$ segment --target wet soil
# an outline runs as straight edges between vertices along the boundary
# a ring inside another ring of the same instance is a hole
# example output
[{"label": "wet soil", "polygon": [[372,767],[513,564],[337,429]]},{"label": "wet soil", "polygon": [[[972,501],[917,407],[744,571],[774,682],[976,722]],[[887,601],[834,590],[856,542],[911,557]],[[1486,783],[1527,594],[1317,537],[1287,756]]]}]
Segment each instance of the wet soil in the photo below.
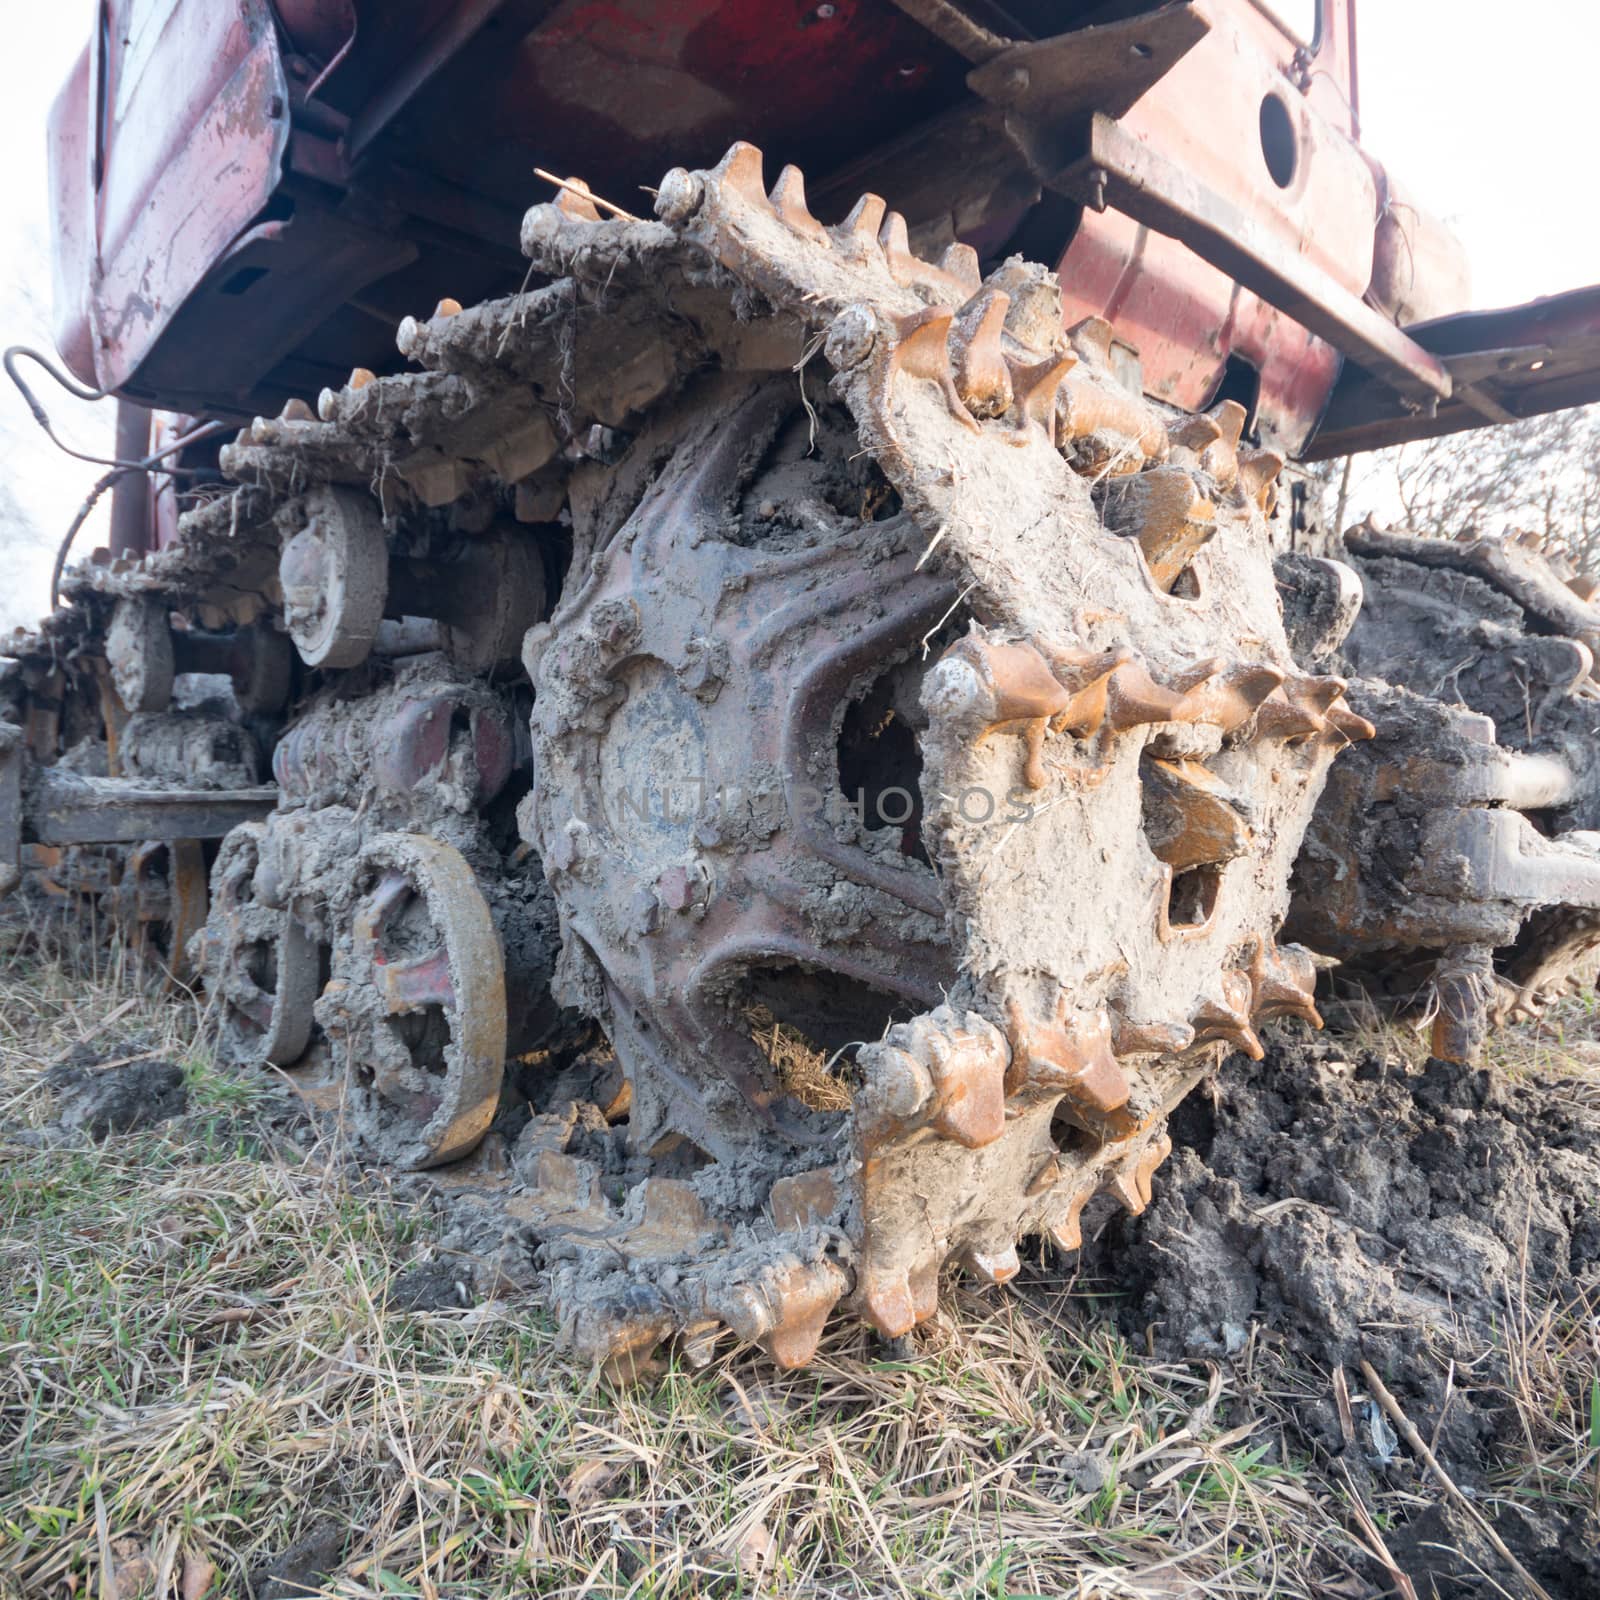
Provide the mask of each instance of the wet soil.
[{"label": "wet soil", "polygon": [[84,1053],[51,1069],[44,1080],[56,1099],[58,1128],[68,1133],[80,1130],[95,1140],[153,1125],[184,1113],[188,1102],[183,1070],[174,1063],[153,1057],[115,1060]]},{"label": "wet soil", "polygon": [[[1410,1487],[1427,1509],[1392,1531],[1389,1547],[1423,1599],[1497,1593],[1485,1573],[1514,1593],[1525,1590],[1464,1515],[1440,1504],[1442,1494],[1367,1394],[1359,1363],[1369,1362],[1459,1486],[1470,1495],[1507,1479],[1528,1456],[1527,1423],[1510,1396],[1530,1383],[1566,1385],[1569,1413],[1588,1418],[1588,1380],[1577,1367],[1530,1377],[1521,1360],[1531,1334],[1546,1353],[1560,1348],[1540,1325],[1593,1333],[1600,1300],[1600,1095],[1576,1081],[1516,1081],[1497,1071],[1432,1061],[1413,1069],[1397,1058],[1283,1031],[1259,1064],[1237,1056],[1187,1100],[1174,1118],[1175,1151],[1142,1218],[1110,1224],[1085,1249],[1084,1271],[1123,1289],[1128,1332],[1172,1355],[1229,1362],[1243,1356],[1330,1375],[1323,1395],[1295,1403],[1291,1414],[1307,1445],[1360,1489]],[[1600,1596],[1600,1520],[1557,1495],[1530,1496],[1524,1510],[1499,1516],[1498,1532],[1553,1596]],[[1335,1398],[1333,1369],[1342,1368],[1352,1406],[1344,1421]],[[1556,1394],[1541,1393],[1534,1404],[1548,1413],[1560,1408]]]}]

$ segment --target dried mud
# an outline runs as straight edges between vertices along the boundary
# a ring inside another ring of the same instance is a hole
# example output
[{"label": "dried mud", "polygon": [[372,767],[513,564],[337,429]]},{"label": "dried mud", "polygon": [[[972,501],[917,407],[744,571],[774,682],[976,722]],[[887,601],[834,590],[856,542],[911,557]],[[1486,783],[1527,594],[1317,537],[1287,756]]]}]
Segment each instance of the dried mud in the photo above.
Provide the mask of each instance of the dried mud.
[{"label": "dried mud", "polygon": [[[1142,1218],[1112,1221],[1086,1248],[1082,1269],[1127,1291],[1123,1314],[1129,1333],[1170,1355],[1226,1361],[1243,1356],[1331,1375],[1321,1397],[1292,1407],[1296,1424],[1312,1451],[1357,1485],[1412,1485],[1428,1502],[1441,1493],[1366,1395],[1359,1362],[1368,1361],[1463,1491],[1480,1492],[1527,1452],[1522,1422],[1508,1393],[1520,1382],[1518,1340],[1546,1314],[1591,1322],[1600,1299],[1600,1099],[1574,1081],[1515,1081],[1500,1072],[1431,1060],[1418,1070],[1389,1055],[1281,1032],[1260,1064],[1236,1056],[1173,1116],[1174,1153]],[[1423,1597],[1495,1593],[1484,1572],[1517,1594],[1521,1587],[1465,1516],[1443,1504],[1394,1531],[1389,1547]],[[1591,1511],[1566,1512],[1552,1500],[1534,1500],[1499,1521],[1499,1534],[1555,1597],[1600,1594],[1600,1527]],[[1342,1423],[1331,1376],[1343,1367],[1352,1401],[1353,1438]]]}]

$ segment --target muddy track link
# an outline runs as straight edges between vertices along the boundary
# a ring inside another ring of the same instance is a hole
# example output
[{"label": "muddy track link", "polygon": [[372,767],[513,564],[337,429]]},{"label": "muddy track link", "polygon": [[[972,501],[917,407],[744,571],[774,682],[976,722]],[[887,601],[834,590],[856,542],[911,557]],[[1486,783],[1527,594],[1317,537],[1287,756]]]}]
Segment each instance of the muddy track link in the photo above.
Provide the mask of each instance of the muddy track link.
[{"label": "muddy track link", "polygon": [[[1533,540],[1516,537],[1446,541],[1379,529],[1369,521],[1344,536],[1351,566],[1364,583],[1365,600],[1339,656],[1354,704],[1380,726],[1379,738],[1338,766],[1328,786],[1296,871],[1291,928],[1345,962],[1346,972],[1387,1009],[1434,1013],[1432,1051],[1454,1062],[1475,1060],[1491,1023],[1536,1013],[1573,980],[1573,967],[1600,943],[1600,771],[1593,742],[1600,718],[1594,651],[1600,624],[1590,585]],[[1318,589],[1313,573],[1279,568],[1308,603]]]},{"label": "muddy track link", "polygon": [[[1172,415],[1126,385],[1105,324],[1065,329],[1053,275],[1015,258],[987,275],[963,245],[930,263],[912,252],[904,221],[868,194],[834,227],[812,218],[794,167],[767,189],[759,151],[740,143],[713,170],[667,174],[652,222],[607,220],[575,191],[527,214],[522,246],[549,284],[506,300],[404,322],[397,342],[420,372],[351,382],[251,425],[221,455],[239,494],[191,517],[193,549],[73,578],[74,622],[19,650],[36,669],[64,648],[91,655],[119,605],[133,636],[130,695],[162,682],[161,609],[209,627],[285,629],[298,652],[293,699],[274,731],[279,811],[222,847],[203,953],[237,1055],[278,1059],[302,1041],[286,1021],[316,966],[318,1042],[346,1072],[359,1135],[382,1158],[420,1166],[457,1158],[490,1121],[505,1055],[526,1057],[531,1119],[505,1118],[458,1178],[488,1218],[518,1222],[575,1346],[621,1373],[644,1367],[670,1338],[698,1358],[725,1328],[798,1366],[841,1305],[893,1337],[933,1315],[946,1265],[1004,1282],[1033,1234],[1074,1249],[1092,1203],[1147,1204],[1173,1105],[1232,1049],[1259,1055],[1258,1024],[1286,1015],[1319,1025],[1308,952],[1277,942],[1290,869],[1333,757],[1372,732],[1336,676],[1299,671],[1284,632],[1267,531],[1281,458],[1242,446],[1243,409]],[[578,1069],[582,1017],[601,1024],[628,1084],[622,1093]],[[788,1028],[813,1060],[810,1092],[757,1043]],[[518,741],[532,681],[531,770]]]}]

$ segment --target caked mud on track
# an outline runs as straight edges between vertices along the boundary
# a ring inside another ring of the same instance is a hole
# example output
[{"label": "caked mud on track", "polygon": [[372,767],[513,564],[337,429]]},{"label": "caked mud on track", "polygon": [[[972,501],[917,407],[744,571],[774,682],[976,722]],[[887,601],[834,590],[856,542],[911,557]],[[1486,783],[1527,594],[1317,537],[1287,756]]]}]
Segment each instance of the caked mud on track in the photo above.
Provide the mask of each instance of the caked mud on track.
[{"label": "caked mud on track", "polygon": [[[376,1158],[420,1168],[464,1157],[504,1105],[547,1114],[517,1170],[527,1227],[566,1258],[556,1304],[582,1351],[621,1368],[726,1328],[803,1364],[836,1304],[896,1336],[931,1315],[947,1261],[994,1282],[1016,1273],[1018,1242],[1043,1233],[1070,1249],[1091,1196],[1141,1209],[1167,1150],[1166,1113],[1230,1046],[1257,1053],[1259,1021],[1315,1014],[1310,955],[1276,942],[1291,866],[1331,761],[1372,728],[1344,704],[1342,679],[1300,671],[1284,634],[1267,522],[1281,457],[1242,445],[1239,405],[1189,417],[1146,401],[1104,323],[1066,330],[1053,275],[1013,257],[985,277],[965,246],[929,263],[911,252],[903,222],[869,194],[832,229],[810,216],[796,169],[765,192],[759,152],[739,144],[715,170],[664,178],[655,222],[607,220],[577,191],[528,213],[522,243],[546,287],[399,328],[418,373],[352,382],[248,427],[220,458],[240,489],[190,513],[181,545],[132,566],[91,567],[70,581],[71,604],[14,649],[13,713],[55,836],[88,825],[57,770],[71,751],[105,812],[123,775],[124,712],[161,717],[185,669],[225,662],[235,703],[270,758],[275,787],[228,791],[253,816],[210,845],[212,910],[194,951],[240,1062],[332,1061],[350,1126]],[[781,1027],[832,1070],[828,1095],[795,1093],[757,1041]],[[583,1079],[600,1041],[616,1054],[596,1092]],[[223,802],[191,775],[191,815]],[[565,1127],[564,1102],[599,1103]]]}]

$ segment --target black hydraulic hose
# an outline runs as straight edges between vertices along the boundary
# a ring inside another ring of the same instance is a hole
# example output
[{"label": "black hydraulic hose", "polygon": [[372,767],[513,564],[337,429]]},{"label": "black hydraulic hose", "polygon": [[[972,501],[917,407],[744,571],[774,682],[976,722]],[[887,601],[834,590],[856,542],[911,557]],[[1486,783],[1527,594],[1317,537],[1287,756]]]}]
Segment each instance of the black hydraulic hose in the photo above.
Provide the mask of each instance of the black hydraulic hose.
[{"label": "black hydraulic hose", "polygon": [[74,459],[111,468],[92,488],[57,549],[50,584],[50,605],[53,610],[58,603],[60,581],[73,541],[102,495],[125,475],[132,472],[157,473],[177,477],[199,470],[163,466],[165,459],[196,443],[226,429],[226,423],[205,422],[165,447],[136,461],[94,456],[70,447],[57,435],[46,411],[18,370],[19,361],[30,360],[43,369],[67,394],[91,404],[107,398],[110,391],[89,388],[79,383],[39,351],[29,346],[18,345],[7,348],[0,363],[28,406],[36,422],[60,451]]},{"label": "black hydraulic hose", "polygon": [[78,511],[58,548],[53,566],[50,587],[50,603],[52,610],[58,605],[60,580],[74,539],[102,495],[124,476],[134,472],[186,473],[197,469],[164,468],[160,464],[163,459],[219,432],[227,430],[228,424],[213,421],[204,423],[140,461],[113,464],[112,469],[99,479]]}]

